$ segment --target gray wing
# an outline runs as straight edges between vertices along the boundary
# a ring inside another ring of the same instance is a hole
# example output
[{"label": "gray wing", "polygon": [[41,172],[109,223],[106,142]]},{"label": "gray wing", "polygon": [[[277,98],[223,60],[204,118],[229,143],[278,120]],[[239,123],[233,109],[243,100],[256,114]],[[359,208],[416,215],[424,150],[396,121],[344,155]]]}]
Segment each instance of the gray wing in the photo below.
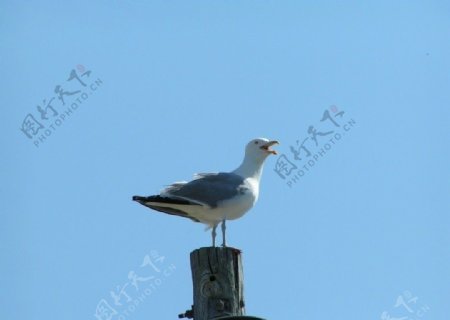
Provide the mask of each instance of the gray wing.
[{"label": "gray wing", "polygon": [[197,175],[198,178],[187,183],[180,183],[172,185],[164,191],[165,195],[177,198],[191,200],[197,202],[206,204],[211,207],[215,208],[220,201],[226,200],[243,193],[248,189],[244,184],[244,178],[238,175],[231,173],[216,173],[214,174],[205,174]]}]

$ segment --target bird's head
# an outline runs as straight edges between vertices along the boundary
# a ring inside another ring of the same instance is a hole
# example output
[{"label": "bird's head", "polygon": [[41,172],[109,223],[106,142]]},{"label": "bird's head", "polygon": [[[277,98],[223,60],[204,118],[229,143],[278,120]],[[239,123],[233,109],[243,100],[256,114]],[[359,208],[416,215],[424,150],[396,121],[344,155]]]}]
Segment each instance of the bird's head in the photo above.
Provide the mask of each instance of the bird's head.
[{"label": "bird's head", "polygon": [[265,138],[257,138],[252,140],[247,144],[246,149],[246,156],[251,156],[257,158],[264,159],[268,156],[272,154],[276,155],[278,153],[270,148],[274,145],[279,144],[279,142],[275,140],[271,141]]}]

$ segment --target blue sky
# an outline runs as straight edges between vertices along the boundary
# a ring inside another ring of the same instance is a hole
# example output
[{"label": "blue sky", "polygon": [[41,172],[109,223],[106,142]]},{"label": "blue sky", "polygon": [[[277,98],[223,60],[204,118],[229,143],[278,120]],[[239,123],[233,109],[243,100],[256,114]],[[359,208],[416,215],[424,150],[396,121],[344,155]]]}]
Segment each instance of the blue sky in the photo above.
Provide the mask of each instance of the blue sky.
[{"label": "blue sky", "polygon": [[[310,2],[300,1],[94,1],[63,2],[39,1],[2,1],[0,5],[0,57],[3,116],[0,139],[2,147],[1,222],[1,309],[3,318],[26,319],[94,319],[97,306],[109,307],[111,319],[173,319],[192,304],[189,252],[210,244],[210,236],[201,224],[151,211],[131,201],[131,195],[154,194],[170,182],[190,179],[195,172],[231,171],[241,163],[246,142],[257,136],[280,140],[279,152],[296,167],[284,179],[274,170],[282,157],[270,157],[265,164],[259,202],[244,218],[228,223],[228,244],[243,250],[247,314],[270,319],[445,319],[449,313],[450,276],[449,189],[450,7],[445,1]],[[300,150],[296,142],[306,139],[312,155],[296,161],[292,150]],[[326,136],[318,136],[317,147],[307,132],[311,125]],[[54,90],[58,84],[63,90],[64,106]],[[329,147],[324,146],[338,132],[342,137]],[[326,110],[339,126],[321,118]],[[34,127],[26,126],[30,139],[22,129],[26,116]],[[321,148],[329,148],[309,165]],[[137,275],[140,279],[134,288],[130,280]],[[42,114],[37,110],[37,106],[48,106]],[[294,175],[302,176],[289,186]]]}]

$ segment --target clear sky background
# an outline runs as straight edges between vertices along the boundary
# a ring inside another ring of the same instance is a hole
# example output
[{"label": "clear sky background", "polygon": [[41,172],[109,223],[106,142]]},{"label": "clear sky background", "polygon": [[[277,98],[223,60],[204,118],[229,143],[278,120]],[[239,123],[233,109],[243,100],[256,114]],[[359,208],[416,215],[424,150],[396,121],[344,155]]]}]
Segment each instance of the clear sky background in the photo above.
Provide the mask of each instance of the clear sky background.
[{"label": "clear sky background", "polygon": [[[59,1],[0,1],[1,130],[1,271],[0,302],[2,319],[95,319],[96,307],[109,311],[111,320],[174,319],[193,304],[189,254],[194,249],[210,245],[210,235],[201,224],[151,211],[131,201],[132,195],[152,195],[171,182],[190,179],[195,172],[233,171],[241,162],[246,142],[257,136],[280,140],[279,152],[296,167],[284,180],[275,170],[277,155],[266,160],[258,204],[243,218],[228,224],[228,244],[243,250],[247,314],[268,319],[421,319],[428,320],[447,319],[450,312],[449,152],[450,96],[450,5],[445,1],[377,1],[373,3],[313,1]],[[312,155],[295,161],[296,142],[306,139]],[[29,114],[45,128],[35,125],[30,139],[20,128]],[[312,166],[307,165],[336,132],[342,137],[319,156]],[[318,136],[317,148],[307,131],[310,125],[328,136]],[[65,106],[54,91],[57,85],[64,90]],[[322,118],[326,109],[340,127]],[[36,108],[52,101],[43,116]],[[288,180],[302,171],[303,175],[289,187]],[[116,305],[111,290],[120,296]]]}]

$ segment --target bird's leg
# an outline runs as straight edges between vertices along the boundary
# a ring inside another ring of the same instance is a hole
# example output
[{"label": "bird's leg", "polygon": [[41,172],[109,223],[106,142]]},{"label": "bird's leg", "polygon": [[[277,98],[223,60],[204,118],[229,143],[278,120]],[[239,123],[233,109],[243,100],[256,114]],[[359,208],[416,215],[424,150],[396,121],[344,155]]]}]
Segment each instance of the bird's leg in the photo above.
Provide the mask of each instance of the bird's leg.
[{"label": "bird's leg", "polygon": [[226,220],[224,220],[226,219],[222,220],[221,228],[222,232],[222,236],[223,240],[222,247],[226,247],[226,238],[225,234],[226,228]]},{"label": "bird's leg", "polygon": [[212,229],[212,246],[215,247],[215,243],[216,233],[217,224],[215,224]]}]

